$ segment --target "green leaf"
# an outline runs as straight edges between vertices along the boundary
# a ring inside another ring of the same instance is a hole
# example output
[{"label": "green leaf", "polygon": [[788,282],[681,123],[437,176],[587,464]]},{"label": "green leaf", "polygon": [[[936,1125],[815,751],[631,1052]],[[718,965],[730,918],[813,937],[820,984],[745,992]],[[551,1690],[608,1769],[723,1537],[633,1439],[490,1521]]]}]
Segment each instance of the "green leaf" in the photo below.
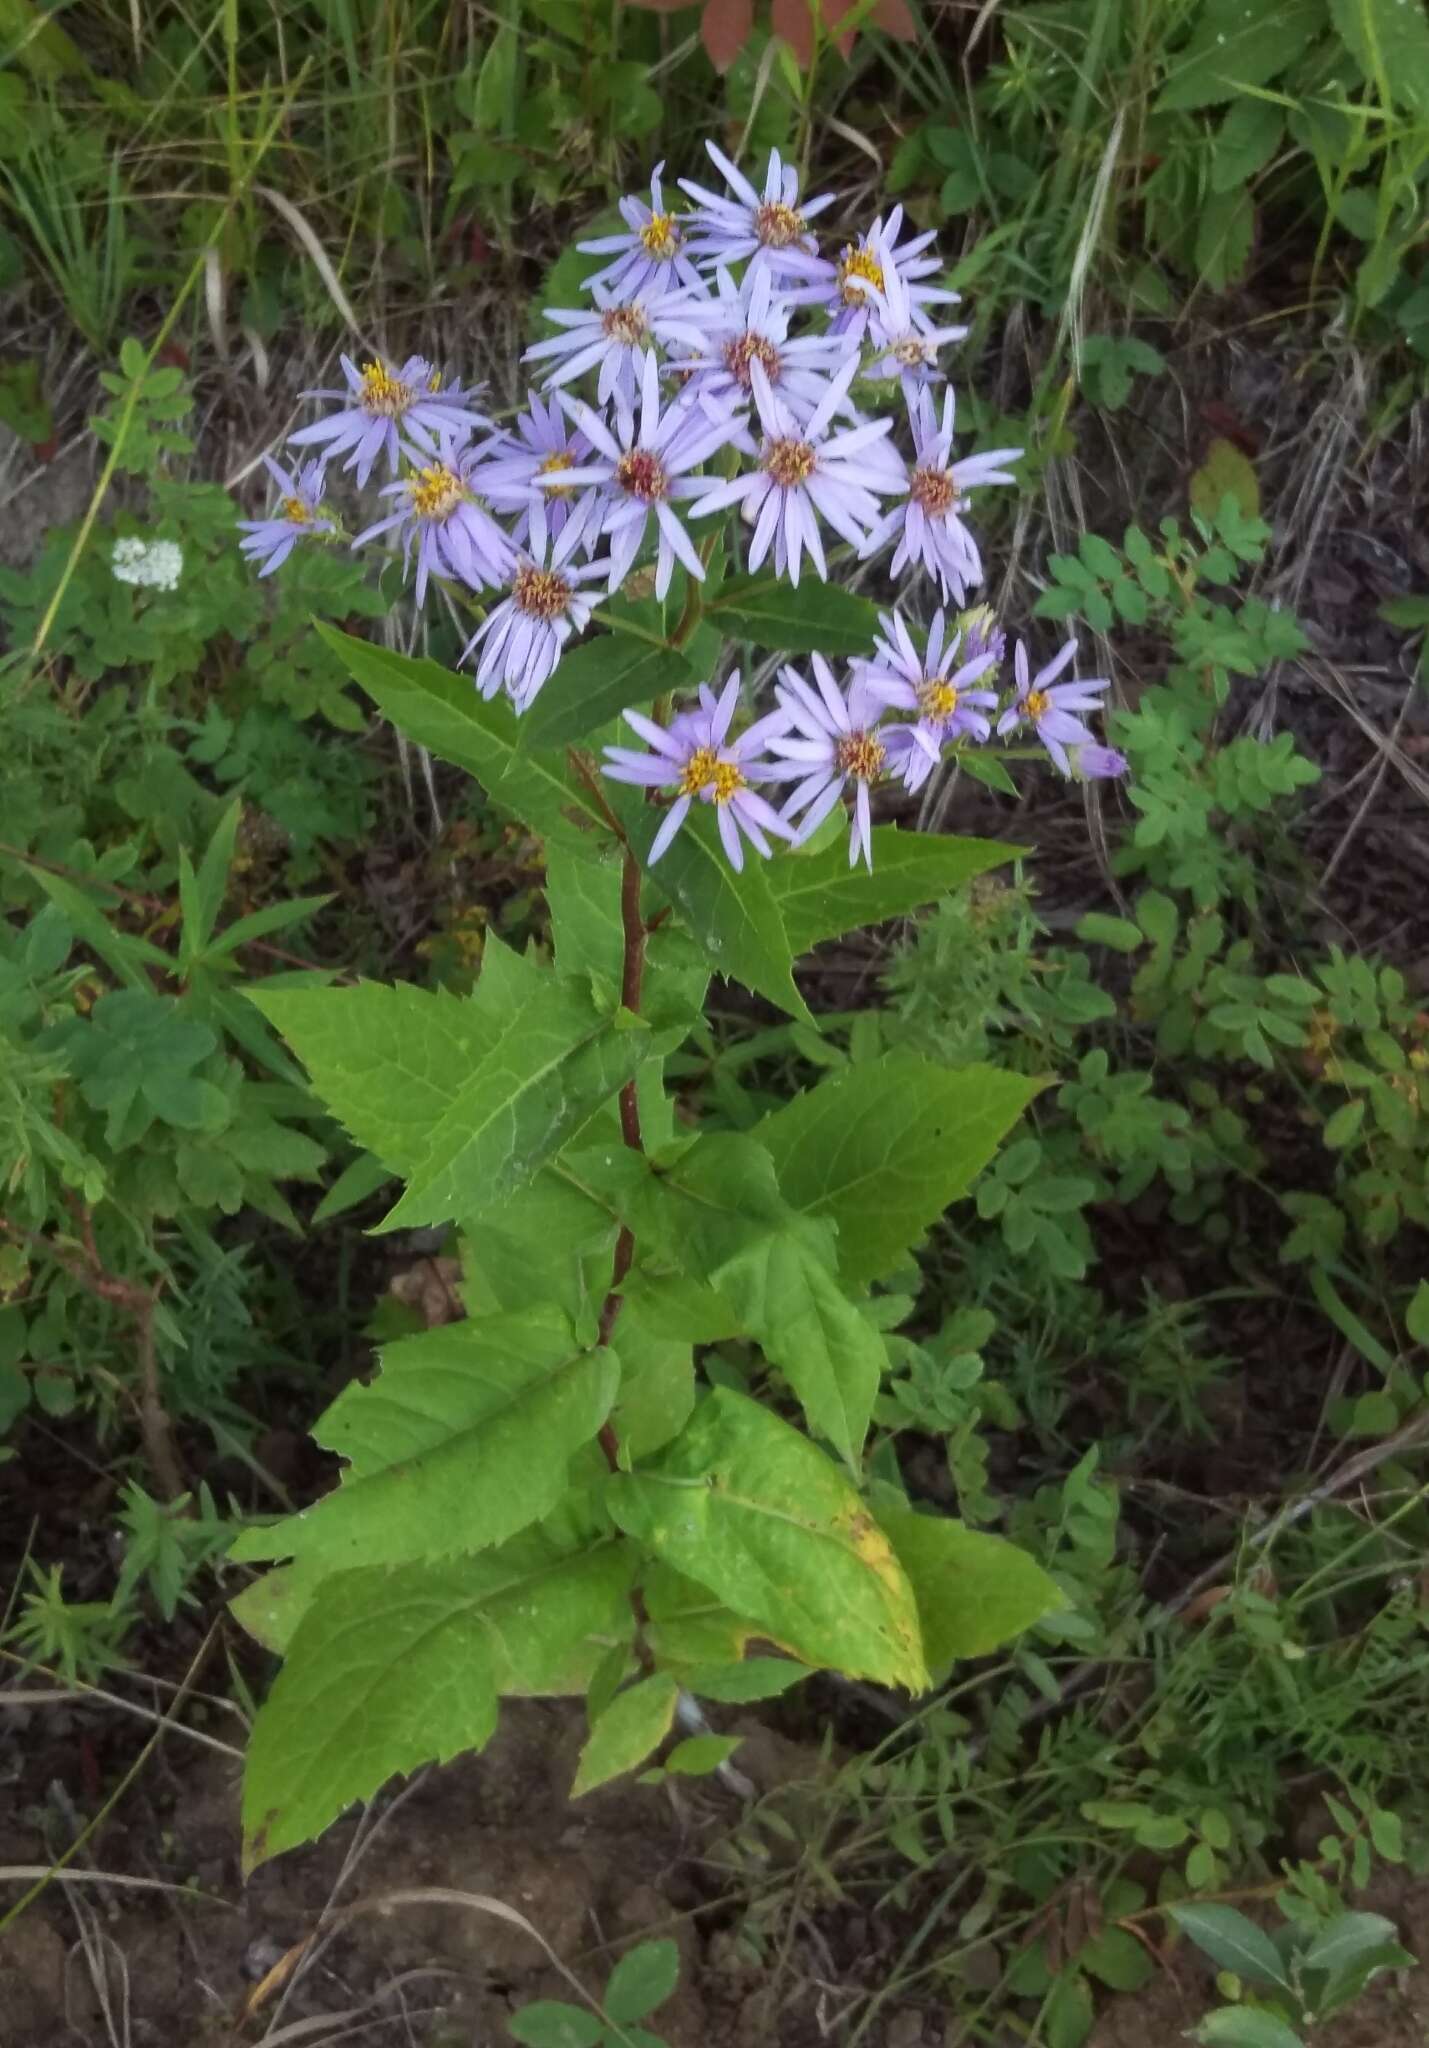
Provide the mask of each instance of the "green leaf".
[{"label": "green leaf", "polygon": [[[719,973],[739,981],[803,1022],[812,1017],[791,976],[791,948],[771,887],[770,872],[786,864],[779,860],[767,863],[751,857],[742,874],[734,874],[721,846],[710,807],[698,804],[657,864],[648,870],[651,882],[677,909]],[[661,811],[641,801],[639,793],[612,785],[610,799],[644,864],[661,820]]]},{"label": "green leaf", "polygon": [[1208,525],[1214,522],[1224,498],[1229,494],[1246,518],[1258,518],[1260,509],[1259,481],[1254,466],[1241,450],[1228,440],[1219,437],[1211,443],[1204,461],[1191,478],[1189,495],[1192,508]]},{"label": "green leaf", "polygon": [[1284,133],[1284,110],[1279,104],[1247,95],[1236,99],[1226,112],[1213,144],[1210,168],[1211,189],[1218,193],[1230,192],[1254,177],[1272,157]]},{"label": "green leaf", "polygon": [[879,1519],[910,1582],[917,1604],[925,1656],[935,1674],[957,1659],[986,1655],[1043,1617],[1068,1604],[1055,1583],[1028,1554],[1003,1538],[969,1529],[959,1520],[879,1504]]},{"label": "green leaf", "polygon": [[1156,1968],[1143,1945],[1127,1929],[1114,1926],[1105,1929],[1077,1952],[1078,1965],[1111,1989],[1123,1992],[1135,1991],[1147,1982]]},{"label": "green leaf", "polygon": [[1406,1312],[1406,1327],[1411,1338],[1418,1345],[1429,1346],[1429,1281],[1421,1280]]},{"label": "green leaf", "polygon": [[526,2048],[592,2048],[604,2038],[604,2024],[597,2014],[557,2001],[541,2000],[521,2008],[507,2019],[506,2025],[512,2036]]},{"label": "green leaf", "polygon": [[1366,81],[1390,101],[1429,117],[1429,18],[1415,0],[1348,0],[1329,0],[1335,28]]},{"label": "green leaf", "polygon": [[1285,2021],[1264,2010],[1242,2006],[1222,2008],[1207,2015],[1190,2037],[1207,2048],[1303,2048],[1302,2038]]},{"label": "green leaf", "polygon": [[712,1774],[736,1752],[744,1738],[737,1736],[722,1736],[710,1733],[690,1737],[676,1745],[665,1760],[664,1769],[669,1775],[704,1776]]},{"label": "green leaf", "polygon": [[580,1350],[563,1315],[546,1307],[430,1330],[384,1347],[381,1372],[370,1384],[347,1387],[313,1429],[320,1442],[350,1461],[338,1489],[272,1527],[247,1529],[231,1553],[242,1561],[296,1558],[336,1571],[361,1563],[396,1563],[494,1546],[553,1509],[566,1491],[568,1460],[601,1428],[617,1392],[620,1367],[610,1350]]},{"label": "green leaf", "polygon": [[1321,1135],[1326,1148],[1334,1150],[1345,1150],[1358,1135],[1366,1113],[1365,1099],[1355,1099],[1341,1105],[1326,1121]]},{"label": "green leaf", "polygon": [[885,825],[872,831],[874,870],[850,869],[843,838],[820,853],[778,857],[768,865],[769,886],[784,923],[790,949],[796,958],[818,943],[865,925],[908,913],[943,896],[978,875],[1017,858],[1023,849],[990,841],[939,834],[921,834]]},{"label": "green leaf", "polygon": [[751,641],[770,650],[795,654],[818,652],[834,656],[871,653],[878,630],[878,610],[872,602],[838,586],[811,577],[797,588],[781,578],[758,575],[729,579],[705,609],[704,618],[728,638]]},{"label": "green leaf", "polygon": [[523,754],[534,749],[558,750],[596,731],[628,708],[647,709],[658,696],[689,688],[694,675],[686,656],[677,649],[656,646],[625,633],[602,634],[567,652],[527,713],[518,723],[519,747]]},{"label": "green leaf", "polygon": [[488,936],[477,993],[467,999],[405,986],[251,991],[251,998],[303,1059],[317,1092],[359,1143],[410,1183],[382,1227],[437,1221],[485,1206],[522,1186],[636,1070],[652,1048],[649,1030],[619,1029],[583,979],[563,980],[518,957]]},{"label": "green leaf", "polygon": [[1237,1975],[1285,1989],[1291,1988],[1285,1965],[1275,1945],[1264,1932],[1239,1911],[1229,1906],[1189,1902],[1168,1908],[1175,1922],[1220,1968],[1234,1971]]},{"label": "green leaf", "polygon": [[838,1268],[846,1280],[860,1284],[888,1272],[967,1188],[1040,1088],[1039,1081],[981,1066],[951,1071],[910,1052],[895,1051],[833,1074],[763,1120],[752,1134],[772,1156],[782,1194],[797,1211],[830,1218],[838,1227]]},{"label": "green leaf", "polygon": [[706,1396],[683,1433],[648,1469],[609,1480],[606,1499],[618,1525],[804,1661],[919,1692],[928,1684],[913,1593],[891,1547],[847,1479],[808,1439],[760,1405],[723,1387]]},{"label": "green leaf", "polygon": [[669,1999],[677,1987],[680,1967],[679,1949],[672,1939],[642,1941],[619,1960],[609,1978],[601,2002],[607,2017],[620,2025],[641,2021]]},{"label": "green leaf", "polygon": [[665,1673],[656,1673],[619,1693],[596,1722],[582,1750],[571,1796],[576,1799],[614,1778],[633,1770],[664,1740],[672,1724],[679,1694],[677,1681]]},{"label": "green leaf", "polygon": [[1394,1923],[1384,1916],[1366,1912],[1346,1912],[1339,1915],[1321,1931],[1300,1959],[1303,1967],[1338,1973],[1398,1942],[1398,1931]]},{"label": "green leaf", "polygon": [[1255,229],[1255,210],[1248,188],[1241,186],[1229,193],[1211,195],[1203,202],[1197,226],[1194,248],[1194,260],[1206,283],[1214,289],[1221,289],[1242,277],[1249,255]]},{"label": "green leaf", "polygon": [[318,622],[316,630],[386,717],[411,740],[478,777],[497,806],[546,834],[582,835],[593,827],[605,834],[609,827],[595,797],[562,756],[541,754],[520,746],[519,720],[505,699],[482,700],[471,680],[427,659],[404,656]]},{"label": "green leaf", "polygon": [[1207,0],[1196,14],[1196,28],[1185,49],[1170,60],[1168,82],[1155,106],[1157,111],[1193,109],[1230,101],[1246,86],[1264,85],[1289,67],[1309,44],[1324,22],[1323,0],[1277,0],[1275,7],[1246,6],[1245,0]]},{"label": "green leaf", "polygon": [[1129,954],[1138,950],[1145,943],[1143,934],[1137,925],[1126,919],[1101,913],[1092,912],[1084,915],[1076,925],[1076,936],[1086,944],[1101,945],[1123,954]]},{"label": "green leaf", "polygon": [[[882,1336],[846,1296],[837,1280],[833,1227],[827,1222],[793,1211],[779,1190],[769,1154],[750,1136],[707,1132],[671,1169],[653,1172],[643,1163],[619,1157],[610,1169],[620,1183],[615,1195],[645,1257],[656,1250],[693,1280],[708,1283],[733,1311],[739,1324],[794,1387],[814,1431],[825,1436],[851,1465],[858,1460],[887,1358]],[[597,1162],[581,1160],[577,1169],[594,1170]]]},{"label": "green leaf", "polygon": [[810,1675],[807,1667],[788,1659],[755,1656],[733,1663],[696,1667],[685,1675],[686,1688],[704,1698],[723,1703],[738,1704],[751,1703],[778,1696]]}]

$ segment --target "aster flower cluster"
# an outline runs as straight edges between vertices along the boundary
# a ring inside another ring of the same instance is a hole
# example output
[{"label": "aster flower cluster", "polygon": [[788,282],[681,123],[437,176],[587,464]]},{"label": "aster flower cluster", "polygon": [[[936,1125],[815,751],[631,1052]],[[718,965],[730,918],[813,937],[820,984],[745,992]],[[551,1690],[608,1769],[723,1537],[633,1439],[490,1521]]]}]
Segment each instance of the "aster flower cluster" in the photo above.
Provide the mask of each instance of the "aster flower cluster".
[{"label": "aster flower cluster", "polygon": [[[670,799],[650,857],[661,856],[697,800],[713,805],[729,861],[810,835],[840,800],[853,799],[850,857],[871,860],[870,789],[886,778],[918,791],[948,750],[1019,732],[1035,734],[1063,774],[1118,773],[1119,759],[1084,725],[1107,681],[1062,680],[1075,649],[1034,673],[1021,645],[1006,701],[997,688],[1004,638],[988,614],[949,615],[983,579],[982,557],[966,513],[978,490],[1012,484],[1016,447],[955,455],[955,399],[943,358],[967,330],[946,320],[959,295],[934,283],[940,265],[930,233],[908,233],[899,207],[833,252],[810,228],[834,195],[801,196],[797,172],[772,151],[761,190],[712,143],[706,147],[724,189],[681,178],[675,201],[657,165],[648,194],[621,200],[622,231],[578,245],[599,263],[585,281],[586,306],[546,312],[554,331],[524,357],[541,384],[511,425],[497,425],[479,408],[479,390],[447,383],[426,359],[342,361],[345,387],[308,394],[336,407],[290,437],[306,458],[294,474],[267,460],[280,497],[269,518],[244,523],[243,551],[268,575],[303,539],[344,537],[324,506],[328,466],[337,465],[362,489],[383,464],[382,514],[355,535],[355,547],[381,540],[406,563],[418,605],[439,585],[470,593],[488,608],[462,654],[484,696],[504,692],[519,713],[529,707],[599,603],[652,557],[655,595],[663,600],[678,568],[702,583],[717,529],[700,523],[736,509],[745,567],[798,582],[883,555],[902,592],[926,578],[940,604],[925,636],[900,609],[883,617],[883,636],[841,687],[819,655],[808,678],[783,668],[772,709],[735,736],[738,675],[660,725],[633,707],[625,718],[649,749],[608,748],[606,772]],[[790,785],[777,806],[759,788]]]}]

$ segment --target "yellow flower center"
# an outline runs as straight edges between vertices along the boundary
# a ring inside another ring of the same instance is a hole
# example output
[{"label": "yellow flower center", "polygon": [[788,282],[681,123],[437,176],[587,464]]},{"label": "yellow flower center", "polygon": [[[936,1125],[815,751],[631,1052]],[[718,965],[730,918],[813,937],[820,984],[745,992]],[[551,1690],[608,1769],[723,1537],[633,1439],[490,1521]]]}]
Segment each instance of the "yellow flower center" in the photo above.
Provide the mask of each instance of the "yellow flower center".
[{"label": "yellow flower center", "polygon": [[691,754],[681,773],[679,788],[681,794],[692,797],[710,791],[716,804],[728,803],[737,791],[747,786],[736,763],[721,759],[712,747],[700,747]]},{"label": "yellow flower center", "polygon": [[615,480],[620,487],[632,496],[646,503],[652,503],[668,496],[668,479],[663,465],[656,455],[646,450],[636,449],[622,456],[616,465]]},{"label": "yellow flower center", "polygon": [[908,335],[897,341],[892,351],[895,359],[900,365],[910,368],[922,367],[933,359],[933,351],[931,346],[915,335]]},{"label": "yellow flower center", "polygon": [[1024,700],[1023,708],[1025,716],[1034,721],[1041,719],[1052,709],[1051,699],[1047,691],[1042,689],[1032,689]]},{"label": "yellow flower center", "polygon": [[394,376],[380,362],[370,361],[362,366],[359,399],[364,410],[372,415],[399,418],[412,404],[414,395],[410,386]]},{"label": "yellow flower center", "polygon": [[648,322],[644,311],[639,305],[632,305],[610,307],[603,312],[601,324],[605,335],[619,342],[634,346],[648,334]]},{"label": "yellow flower center", "polygon": [[916,467],[911,477],[909,491],[911,500],[931,516],[942,516],[951,508],[957,496],[957,485],[950,471],[929,467]]},{"label": "yellow flower center", "polygon": [[775,484],[785,489],[794,488],[804,483],[814,471],[817,461],[816,451],[809,442],[791,438],[776,438],[766,443],[763,458],[763,467]]},{"label": "yellow flower center", "polygon": [[[548,475],[572,467],[574,462],[568,449],[553,452],[542,459],[537,468],[537,475]],[[574,494],[575,486],[551,486],[545,495],[552,498],[566,498]]]},{"label": "yellow flower center", "polygon": [[953,684],[941,680],[929,679],[924,681],[918,693],[919,708],[924,718],[931,722],[942,723],[950,719],[958,709],[959,691]]},{"label": "yellow flower center", "polygon": [[312,516],[307,506],[301,498],[294,496],[287,496],[281,502],[281,510],[284,516],[289,522],[300,525],[308,523]]},{"label": "yellow flower center", "polygon": [[414,517],[436,523],[444,522],[469,495],[460,478],[447,466],[437,463],[418,469],[408,480],[407,485]]},{"label": "yellow flower center", "polygon": [[737,382],[747,391],[751,386],[750,364],[754,359],[760,362],[771,385],[778,381],[781,371],[781,363],[779,353],[775,345],[761,335],[748,332],[725,344],[722,353],[724,363]]},{"label": "yellow flower center", "polygon": [[571,585],[557,572],[527,564],[519,568],[512,584],[512,598],[518,608],[533,617],[548,622],[562,616],[567,609],[571,595]]},{"label": "yellow flower center", "polygon": [[658,260],[669,261],[676,253],[679,243],[679,231],[674,215],[669,213],[655,213],[639,232],[639,238],[647,253]]},{"label": "yellow flower center", "polygon": [[760,243],[767,247],[778,249],[788,248],[801,240],[807,230],[803,216],[794,209],[780,202],[764,202],[755,213],[755,232]]},{"label": "yellow flower center", "polygon": [[865,731],[858,731],[840,738],[834,748],[835,763],[842,773],[866,782],[874,780],[882,770],[886,756],[885,746],[871,734]]},{"label": "yellow flower center", "polygon": [[884,287],[884,273],[875,253],[864,243],[856,249],[850,245],[845,247],[837,268],[837,281],[844,303],[851,306],[863,305],[866,285],[881,293]]}]

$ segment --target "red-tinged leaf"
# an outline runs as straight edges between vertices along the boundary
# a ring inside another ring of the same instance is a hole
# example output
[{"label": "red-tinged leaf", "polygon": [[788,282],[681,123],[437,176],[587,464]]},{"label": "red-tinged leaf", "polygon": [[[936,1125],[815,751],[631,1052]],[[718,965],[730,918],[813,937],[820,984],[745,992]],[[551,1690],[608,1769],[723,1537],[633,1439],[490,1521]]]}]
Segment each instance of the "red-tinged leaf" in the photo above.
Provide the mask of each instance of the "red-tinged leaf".
[{"label": "red-tinged leaf", "polygon": [[854,0],[822,0],[821,12],[825,29],[830,34],[841,57],[847,60],[851,52],[857,33],[856,28],[839,33],[838,26],[854,9]]},{"label": "red-tinged leaf", "polygon": [[646,11],[661,13],[673,13],[690,4],[690,0],[629,0],[629,3]]},{"label": "red-tinged leaf", "polygon": [[877,0],[871,16],[871,23],[893,39],[908,43],[915,43],[918,39],[918,27],[907,0]]},{"label": "red-tinged leaf", "polygon": [[714,67],[722,74],[732,65],[751,33],[753,24],[753,0],[706,0],[700,27],[702,41]]},{"label": "red-tinged leaf", "polygon": [[807,70],[813,58],[813,23],[808,0],[773,0],[771,11],[771,31],[787,44],[801,70]]}]

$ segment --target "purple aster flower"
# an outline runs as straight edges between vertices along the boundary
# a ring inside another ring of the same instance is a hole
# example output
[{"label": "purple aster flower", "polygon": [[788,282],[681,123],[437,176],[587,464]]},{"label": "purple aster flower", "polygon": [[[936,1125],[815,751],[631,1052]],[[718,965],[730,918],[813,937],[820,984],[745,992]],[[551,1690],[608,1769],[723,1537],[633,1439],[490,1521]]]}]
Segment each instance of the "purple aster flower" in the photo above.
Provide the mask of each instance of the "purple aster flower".
[{"label": "purple aster flower", "polygon": [[[999,703],[996,691],[971,687],[997,666],[998,654],[987,649],[969,653],[963,632],[956,627],[945,643],[945,613],[940,607],[930,623],[926,651],[920,656],[900,613],[879,616],[885,637],[875,642],[875,655],[854,665],[867,690],[888,706],[917,712],[915,724],[888,728],[882,736],[891,754],[901,759],[904,781],[910,792],[919,790],[939,761],[945,744],[965,736],[986,742],[992,730],[986,711]],[[965,655],[960,666],[953,666],[960,651]]]},{"label": "purple aster flower", "polygon": [[768,266],[750,266],[738,286],[723,266],[717,271],[710,330],[701,352],[676,364],[681,373],[695,371],[690,389],[722,400],[747,401],[752,391],[751,364],[757,358],[775,394],[802,414],[814,410],[827,389],[830,374],[843,365],[849,352],[842,340],[827,334],[788,339],[793,307],[780,293]]},{"label": "purple aster flower", "polygon": [[262,460],[282,493],[276,512],[260,520],[238,522],[245,537],[240,544],[241,552],[252,561],[261,561],[260,576],[267,576],[282,566],[300,539],[336,533],[334,521],[320,517],[318,509],[325,491],[324,463],[316,459],[303,464],[294,476],[265,454]]},{"label": "purple aster flower", "polygon": [[1029,678],[1029,664],[1025,643],[1017,642],[1014,655],[1016,690],[1013,702],[998,721],[996,730],[1001,737],[1029,721],[1056,766],[1068,776],[1072,771],[1067,747],[1096,745],[1095,736],[1074,713],[1101,709],[1098,693],[1110,688],[1110,679],[1100,678],[1057,683],[1055,679],[1076,656],[1075,639],[1067,641],[1054,659]]},{"label": "purple aster flower", "polygon": [[652,867],[670,846],[696,799],[714,805],[721,843],[733,869],[741,871],[744,857],[741,832],[762,857],[771,856],[768,833],[791,842],[795,833],[751,784],[784,779],[786,771],[759,756],[768,741],[787,726],[787,716],[780,710],[754,723],[731,741],[728,736],[739,694],[740,674],[733,671],[718,700],[707,686],[700,686],[698,708],[679,714],[667,730],[632,709],[623,714],[626,720],[652,751],[606,746],[603,772],[610,778],[650,788],[672,789],[676,794],[650,848],[648,860]]},{"label": "purple aster flower", "polygon": [[484,642],[476,679],[482,695],[488,699],[504,687],[519,713],[525,711],[553,672],[570,637],[588,625],[593,602],[578,586],[607,572],[606,562],[591,563],[578,568],[568,563],[559,569],[547,566],[544,550],[519,556],[506,597],[495,606],[459,657],[463,663]]},{"label": "purple aster flower", "polygon": [[1074,748],[1070,755],[1073,777],[1084,781],[1120,778],[1127,773],[1129,764],[1126,757],[1118,749],[1095,743]]},{"label": "purple aster flower", "polygon": [[377,457],[385,451],[392,476],[397,474],[402,434],[426,452],[440,432],[486,425],[485,417],[471,405],[476,389],[442,388],[440,375],[423,357],[410,356],[398,370],[382,360],[370,360],[359,367],[345,354],[340,359],[348,390],[323,389],[307,392],[303,396],[346,401],[341,410],[290,435],[291,445],[325,445],[324,460],[348,452],[345,468],[354,470],[359,487],[365,485]]},{"label": "purple aster flower", "polygon": [[698,270],[684,250],[683,226],[680,217],[665,208],[661,182],[663,161],[652,172],[649,204],[631,195],[620,199],[619,209],[628,231],[578,243],[580,252],[595,255],[615,254],[618,260],[584,281],[584,288],[605,287],[625,298],[652,286],[662,290],[678,283],[703,293],[706,288]]},{"label": "purple aster flower", "polygon": [[790,764],[786,774],[799,782],[781,809],[786,820],[802,812],[796,844],[809,838],[840,799],[851,781],[855,788],[855,808],[850,830],[849,863],[853,867],[860,854],[872,868],[870,787],[888,768],[888,751],[884,738],[874,730],[883,706],[878,696],[856,672],[845,693],[841,692],[824,657],[814,653],[810,660],[817,689],[809,685],[790,667],[781,668],[776,697],[790,719],[791,732],[771,738],[771,751]]},{"label": "purple aster flower", "polygon": [[[906,393],[939,377],[938,350],[965,338],[969,330],[965,325],[938,326],[922,304],[914,302],[907,279],[895,263],[884,264],[882,292],[871,307],[868,335],[872,356],[866,372],[872,378],[900,377]],[[955,304],[961,296],[954,291],[937,295]]]},{"label": "purple aster flower", "polygon": [[579,512],[568,523],[554,552],[556,565],[566,559],[585,534],[605,533],[610,539],[610,591],[617,590],[638,554],[652,511],[659,527],[655,596],[665,598],[677,558],[698,581],[704,581],[704,566],[670,501],[697,496],[708,487],[708,480],[688,473],[744,431],[741,421],[730,413],[703,406],[684,396],[675,398],[662,412],[658,365],[653,355],[645,356],[639,417],[618,411],[614,435],[589,407],[575,403],[571,409],[598,458],[566,473],[568,486],[595,485],[594,508],[583,526]]},{"label": "purple aster flower", "polygon": [[861,343],[875,315],[885,312],[895,319],[888,297],[891,279],[896,275],[895,298],[908,314],[938,303],[957,303],[959,294],[923,284],[921,280],[941,267],[937,255],[925,253],[936,237],[930,230],[897,247],[904,211],[898,205],[886,220],[877,219],[860,243],[846,245],[836,265],[826,267],[829,282],[816,296],[826,303],[833,317],[831,330]]},{"label": "purple aster flower", "polygon": [[765,436],[756,469],[712,489],[691,507],[691,517],[700,517],[738,502],[755,525],[748,560],[755,571],[773,546],[777,571],[798,585],[802,549],[806,547],[820,577],[827,581],[827,567],[816,514],[854,547],[863,550],[879,517],[878,498],[902,487],[901,463],[894,467],[888,451],[873,448],[890,432],[892,422],[884,418],[830,434],[832,418],[844,402],[860,362],[854,352],[830,383],[814,411],[803,422],[772,390],[757,356],[750,361],[751,384]]},{"label": "purple aster flower", "polygon": [[983,568],[976,542],[961,518],[960,501],[974,488],[1017,481],[1002,465],[1023,453],[1017,448],[997,449],[951,461],[956,397],[950,386],[944,395],[941,426],[932,394],[925,388],[906,393],[915,449],[914,467],[906,479],[906,499],[884,516],[868,540],[864,555],[875,554],[897,534],[901,536],[889,570],[895,578],[906,565],[916,562],[939,581],[944,597],[962,603],[969,587],[982,581]]},{"label": "purple aster flower", "polygon": [[594,308],[581,310],[547,309],[544,317],[566,331],[528,347],[522,361],[559,360],[546,379],[546,389],[571,382],[590,369],[598,369],[598,401],[605,406],[613,396],[624,411],[633,408],[645,360],[657,343],[693,351],[702,345],[709,313],[708,303],[687,290],[667,291],[655,286],[620,298],[596,288]]},{"label": "purple aster flower", "polygon": [[454,577],[477,591],[507,582],[516,562],[517,550],[477,497],[471,479],[480,472],[479,450],[459,449],[451,433],[441,435],[430,463],[420,461],[421,451],[411,451],[416,466],[406,478],[383,488],[381,497],[400,499],[399,508],[367,528],[353,540],[354,548],[395,528],[400,531],[407,568],[416,549],[416,603],[423,604],[429,575]]},{"label": "purple aster flower", "polygon": [[991,605],[982,604],[960,613],[956,624],[965,636],[964,655],[968,660],[987,651],[993,653],[999,667],[1006,654],[1006,636]]},{"label": "purple aster flower", "polygon": [[707,264],[732,264],[751,258],[752,267],[768,267],[777,278],[821,279],[830,268],[818,255],[816,238],[807,230],[807,222],[833,202],[833,193],[800,202],[797,169],[783,164],[777,152],[771,149],[762,196],[712,141],[705,142],[707,151],[734,196],[722,196],[690,180],[680,179],[681,189],[696,201],[689,241],[690,254]]},{"label": "purple aster flower", "polygon": [[[520,513],[511,537],[520,546],[530,537],[535,551],[545,556],[548,539],[557,538],[578,508],[573,503],[579,487],[557,480],[557,474],[581,465],[592,453],[592,444],[580,430],[571,426],[555,396],[545,403],[537,393],[529,393],[526,411],[517,418],[515,434],[507,433],[483,447],[480,471],[472,479],[494,511]],[[586,536],[593,547],[598,524]]]}]

